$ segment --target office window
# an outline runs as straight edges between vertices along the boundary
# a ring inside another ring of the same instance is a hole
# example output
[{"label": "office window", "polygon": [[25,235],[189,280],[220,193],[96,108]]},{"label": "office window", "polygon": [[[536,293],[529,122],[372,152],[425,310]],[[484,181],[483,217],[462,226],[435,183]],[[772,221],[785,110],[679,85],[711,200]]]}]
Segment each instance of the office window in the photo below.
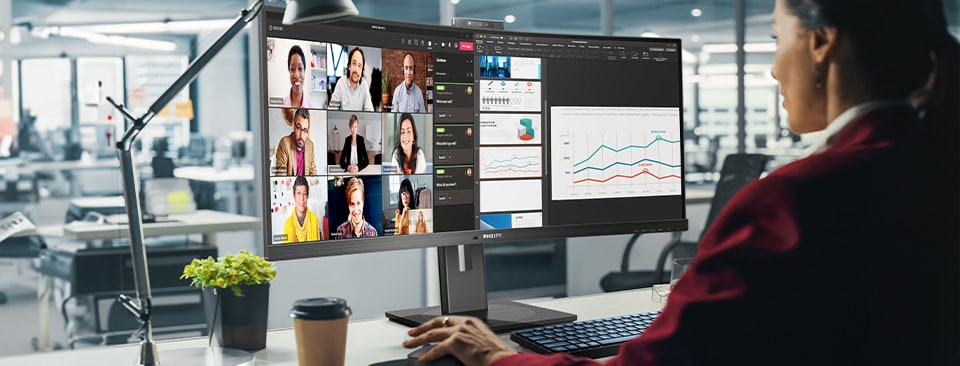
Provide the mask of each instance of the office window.
[{"label": "office window", "polygon": [[71,67],[70,60],[65,58],[52,58],[48,59],[28,59],[21,61],[22,75],[22,93],[23,115],[30,114],[36,116],[36,128],[40,131],[46,131],[69,128],[71,124],[72,99],[71,94]]},{"label": "office window", "polygon": [[[132,55],[125,58],[127,97],[128,108],[134,112],[134,116],[142,115],[174,82],[186,69],[188,65],[188,58],[184,56],[162,56],[154,55],[144,56]],[[192,108],[186,108],[186,103],[190,102],[188,89],[184,89],[151,121],[149,126],[142,131],[138,140],[142,141],[142,152],[149,153],[155,140],[166,138],[168,146],[168,151],[174,151],[189,144],[189,119],[193,112]],[[178,103],[181,107],[178,113]]]},{"label": "office window", "polygon": [[77,95],[80,124],[113,124],[116,132],[124,129],[123,117],[104,99],[109,96],[119,103],[124,103],[123,74],[123,61],[119,58],[114,57],[110,58],[77,58]]}]

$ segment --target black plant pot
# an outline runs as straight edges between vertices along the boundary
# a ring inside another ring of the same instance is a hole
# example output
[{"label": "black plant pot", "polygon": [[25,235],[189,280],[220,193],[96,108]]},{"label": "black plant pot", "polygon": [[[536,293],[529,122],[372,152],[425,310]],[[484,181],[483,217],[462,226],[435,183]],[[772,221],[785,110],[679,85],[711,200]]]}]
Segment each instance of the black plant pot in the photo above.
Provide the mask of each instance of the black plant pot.
[{"label": "black plant pot", "polygon": [[208,328],[216,340],[216,344],[223,348],[231,348],[252,351],[260,350],[266,348],[266,341],[269,295],[269,283],[257,285],[240,285],[244,296],[238,297],[228,288],[216,288],[210,287],[204,288],[204,305]]}]

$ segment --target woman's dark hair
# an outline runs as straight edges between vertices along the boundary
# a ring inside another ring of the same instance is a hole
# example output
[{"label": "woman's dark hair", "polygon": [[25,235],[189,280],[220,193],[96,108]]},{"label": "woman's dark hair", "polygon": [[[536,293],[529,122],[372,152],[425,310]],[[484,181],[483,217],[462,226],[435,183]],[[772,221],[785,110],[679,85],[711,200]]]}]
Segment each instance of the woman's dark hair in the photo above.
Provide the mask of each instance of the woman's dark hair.
[{"label": "woman's dark hair", "polygon": [[288,54],[288,63],[287,61],[288,69],[292,59],[293,55],[299,55],[302,63],[306,63],[305,55],[302,49],[297,45],[293,45],[295,46],[292,46]]},{"label": "woman's dark hair", "polygon": [[404,192],[408,192],[410,199],[410,205],[406,208],[414,209],[414,194],[411,182],[406,178],[401,181],[399,190],[398,194],[398,210],[402,212],[404,208],[402,198],[399,197]]},{"label": "woman's dark hair", "polygon": [[[926,83],[932,71],[936,71],[936,82],[927,104],[928,110],[942,108],[946,102],[957,103],[957,41],[948,33],[942,0],[784,0],[790,11],[798,17],[802,26],[809,30],[825,27],[835,27],[839,34],[850,41],[856,64],[861,71],[867,88],[881,97],[890,99],[907,97]],[[938,121],[947,116],[937,116]]]},{"label": "woman's dark hair", "polygon": [[293,188],[294,193],[296,191],[296,187],[301,186],[305,186],[307,195],[309,195],[309,185],[305,177],[306,176],[297,176],[294,181]]},{"label": "woman's dark hair", "polygon": [[[418,141],[418,136],[413,117],[410,113],[403,113],[400,118],[395,135],[395,144],[397,152],[398,162],[401,165],[397,168],[402,172],[405,172],[405,167],[411,167],[412,169],[416,169],[417,163],[417,158],[419,150]],[[414,138],[413,144],[411,150],[411,156],[407,156],[403,150],[400,143],[401,141],[400,132],[402,129],[403,121],[409,120],[410,122]]]}]

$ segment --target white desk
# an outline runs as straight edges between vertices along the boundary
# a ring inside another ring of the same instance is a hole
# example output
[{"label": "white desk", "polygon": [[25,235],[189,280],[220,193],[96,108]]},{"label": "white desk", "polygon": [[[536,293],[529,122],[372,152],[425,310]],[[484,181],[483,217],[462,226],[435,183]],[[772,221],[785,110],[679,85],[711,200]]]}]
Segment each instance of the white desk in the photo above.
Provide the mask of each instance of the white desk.
[{"label": "white desk", "polygon": [[[259,218],[211,210],[199,210],[192,213],[184,214],[173,214],[168,217],[169,221],[149,223],[143,223],[143,233],[145,237],[188,234],[203,234],[204,243],[216,244],[214,233],[229,231],[256,230],[260,228],[261,223]],[[129,237],[129,227],[124,224],[115,224],[76,221],[63,225],[63,237],[70,239],[83,241],[96,240],[103,240]]]},{"label": "white desk", "polygon": [[233,166],[223,170],[207,166],[192,166],[175,168],[173,173],[175,177],[194,181],[212,183],[233,183],[236,196],[236,212],[241,213],[251,213],[252,209],[246,208],[243,201],[252,191],[252,182],[255,177],[253,165],[248,165]]},{"label": "white desk", "polygon": [[[378,362],[404,358],[412,350],[401,347],[401,342],[409,338],[406,333],[409,328],[384,319],[351,322],[348,329],[346,365],[367,365]],[[662,305],[651,300],[650,289],[628,291],[528,302],[553,309],[578,314],[578,321],[616,315],[649,311],[660,309]],[[126,364],[136,359],[139,347],[136,343],[132,345],[110,346],[67,351],[57,351],[4,358],[0,358],[0,365],[81,365]],[[271,330],[267,337],[267,348],[255,353],[257,365],[289,365],[294,366],[298,365],[295,338],[292,329]],[[203,347],[207,346],[207,337],[173,341],[159,342],[157,347],[163,363],[163,352],[168,350]],[[501,336],[516,348],[516,343],[509,342],[508,335]]]}]

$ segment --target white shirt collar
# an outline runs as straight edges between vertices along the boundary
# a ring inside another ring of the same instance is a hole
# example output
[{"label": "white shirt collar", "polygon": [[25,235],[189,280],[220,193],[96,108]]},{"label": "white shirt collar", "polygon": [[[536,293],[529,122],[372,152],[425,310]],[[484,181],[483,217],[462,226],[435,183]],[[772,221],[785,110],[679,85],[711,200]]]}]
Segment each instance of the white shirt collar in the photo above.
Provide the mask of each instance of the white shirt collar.
[{"label": "white shirt collar", "polygon": [[867,102],[854,106],[837,116],[822,132],[822,137],[812,143],[809,147],[804,150],[804,156],[807,156],[824,151],[835,138],[837,134],[853,121],[868,113],[881,108],[901,105],[906,106],[911,106],[907,100],[897,99],[892,100],[880,100]]}]

